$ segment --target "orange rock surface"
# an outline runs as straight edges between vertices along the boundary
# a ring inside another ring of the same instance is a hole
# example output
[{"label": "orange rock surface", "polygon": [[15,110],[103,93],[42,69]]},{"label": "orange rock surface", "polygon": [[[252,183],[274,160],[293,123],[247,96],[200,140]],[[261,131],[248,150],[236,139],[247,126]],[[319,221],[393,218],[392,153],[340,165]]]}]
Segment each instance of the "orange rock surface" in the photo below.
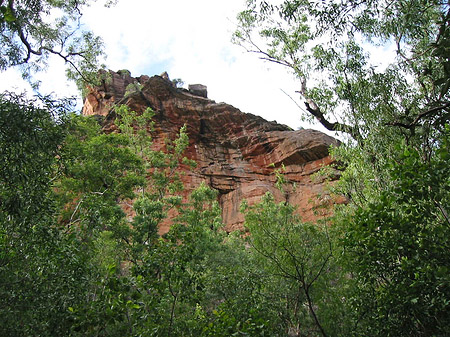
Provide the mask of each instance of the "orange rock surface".
[{"label": "orange rock surface", "polygon": [[[324,166],[334,163],[328,152],[330,145],[338,145],[338,140],[316,130],[300,130],[294,131],[287,126],[267,121],[260,117],[243,112],[228,104],[215,102],[185,89],[176,88],[169,79],[158,76],[133,78],[126,72],[110,72],[101,85],[90,90],[85,99],[83,115],[105,115],[105,129],[110,131],[115,129],[112,108],[114,104],[126,104],[135,111],[141,112],[150,106],[155,112],[155,130],[152,134],[155,148],[163,147],[167,138],[174,139],[182,126],[186,124],[189,137],[189,146],[186,153],[187,157],[197,162],[197,168],[192,171],[186,170],[182,178],[186,188],[185,197],[203,181],[219,192],[218,197],[223,213],[223,221],[226,225],[226,230],[242,229],[243,217],[239,210],[241,202],[245,199],[251,204],[259,201],[266,192],[272,192],[277,200],[284,201],[297,206],[298,212],[304,221],[316,221],[319,216],[316,211],[322,205],[328,206],[333,202],[327,192],[325,179],[315,179],[311,176]],[[284,165],[284,174],[289,183],[283,194],[276,187],[274,170]],[[160,227],[160,233],[167,232],[170,221]],[[339,172],[335,171],[334,179],[338,178]],[[329,209],[325,208],[325,213],[329,213]]]}]

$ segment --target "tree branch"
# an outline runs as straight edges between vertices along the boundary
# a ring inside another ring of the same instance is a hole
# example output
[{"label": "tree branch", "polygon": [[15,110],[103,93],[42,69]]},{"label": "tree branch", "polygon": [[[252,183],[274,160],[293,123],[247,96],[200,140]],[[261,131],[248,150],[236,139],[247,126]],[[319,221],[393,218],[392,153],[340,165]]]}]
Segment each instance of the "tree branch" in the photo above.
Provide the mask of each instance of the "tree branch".
[{"label": "tree branch", "polygon": [[[306,90],[305,81],[303,81],[301,90],[296,92],[301,94],[305,98],[304,104],[308,113],[315,117],[316,120],[329,131],[337,131],[344,132],[350,135],[354,139],[360,143],[362,142],[362,136],[357,126],[352,126],[344,123],[336,122],[330,122],[325,116],[321,110],[315,102],[311,98],[307,97]],[[268,59],[267,60],[287,66],[288,65]],[[299,108],[304,111],[305,110],[296,103]],[[288,97],[292,98],[288,94]]]},{"label": "tree branch", "polygon": [[324,337],[327,337],[327,335],[324,329],[320,323],[314,309],[311,297],[310,298],[309,290],[305,288],[305,285],[303,285],[304,292],[307,299],[308,305],[308,306],[315,322],[321,333]]},{"label": "tree branch", "polygon": [[444,110],[450,107],[450,102],[448,102],[443,105],[424,111],[416,116],[416,118],[410,123],[409,124],[401,122],[393,122],[385,123],[386,126],[397,126],[402,127],[408,129],[412,129],[417,126],[419,122],[422,118],[426,117],[431,114],[435,113],[441,110]]},{"label": "tree branch", "polygon": [[450,226],[450,218],[447,212],[443,206],[438,202],[434,199],[432,199],[436,206],[440,211],[443,217],[447,222]]},{"label": "tree branch", "polygon": [[[14,27],[18,35],[20,40],[26,49],[26,55],[20,64],[28,63],[32,55],[40,56],[43,55],[43,51],[46,51],[52,54],[56,55],[60,57],[74,69],[82,79],[84,81],[88,83],[90,82],[88,78],[85,77],[81,71],[70,58],[76,56],[86,59],[84,55],[85,51],[76,52],[72,52],[65,54],[61,52],[45,46],[41,46],[36,51],[33,47],[28,40],[23,28],[18,19],[14,23]],[[9,0],[8,7],[13,15],[16,17],[16,12],[14,6],[14,0]],[[75,7],[81,17],[81,13],[78,7],[78,2]],[[75,33],[73,31],[68,37],[69,37]],[[66,41],[61,41],[63,46]],[[0,4],[3,3],[4,0],[1,0]]]},{"label": "tree branch", "polygon": [[306,80],[302,80],[301,90],[296,92],[300,93],[305,99],[306,110],[320,122],[327,130],[332,131],[340,131],[348,133],[351,136],[357,141],[360,142],[362,139],[362,137],[357,127],[358,126],[351,126],[344,123],[336,122],[331,122],[327,119],[323,113],[317,105],[312,99],[307,96],[306,89]]}]

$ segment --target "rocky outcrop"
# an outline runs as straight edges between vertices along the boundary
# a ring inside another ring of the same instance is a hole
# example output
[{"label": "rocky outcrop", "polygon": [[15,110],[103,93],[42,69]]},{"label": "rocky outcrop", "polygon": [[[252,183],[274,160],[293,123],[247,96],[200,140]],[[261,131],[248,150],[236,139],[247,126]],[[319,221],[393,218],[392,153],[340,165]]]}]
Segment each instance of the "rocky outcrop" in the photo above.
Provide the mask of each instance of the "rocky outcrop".
[{"label": "rocky outcrop", "polygon": [[[217,103],[197,93],[177,88],[166,78],[158,76],[132,78],[128,72],[110,72],[99,86],[91,89],[86,97],[83,111],[84,115],[103,115],[106,119],[105,129],[114,130],[114,123],[111,108],[114,104],[126,104],[136,111],[141,112],[150,106],[155,112],[155,131],[153,135],[155,147],[163,147],[166,139],[174,139],[182,126],[186,124],[190,141],[186,156],[196,161],[198,165],[194,171],[186,171],[182,178],[186,187],[186,195],[203,181],[219,192],[218,200],[223,210],[223,219],[227,230],[242,229],[243,216],[239,211],[240,204],[245,199],[251,204],[256,202],[268,191],[272,192],[278,200],[288,202],[297,206],[300,214],[305,221],[316,221],[319,216],[316,212],[320,207],[334,202],[326,192],[324,179],[314,178],[312,175],[325,165],[330,165],[333,161],[327,152],[330,145],[339,143],[333,138],[316,130],[302,130],[294,131],[287,126],[267,121],[260,117],[242,112],[233,106],[223,103]],[[276,179],[274,170],[283,166],[286,179],[290,182],[284,192],[280,192],[275,186]],[[159,231],[166,232],[169,228],[163,227]],[[335,179],[340,174],[336,170]],[[325,212],[329,212],[329,208],[325,207]]]},{"label": "rocky outcrop", "polygon": [[206,98],[207,98],[207,88],[205,85],[199,84],[190,84],[188,87],[189,92],[193,93],[192,94]]}]

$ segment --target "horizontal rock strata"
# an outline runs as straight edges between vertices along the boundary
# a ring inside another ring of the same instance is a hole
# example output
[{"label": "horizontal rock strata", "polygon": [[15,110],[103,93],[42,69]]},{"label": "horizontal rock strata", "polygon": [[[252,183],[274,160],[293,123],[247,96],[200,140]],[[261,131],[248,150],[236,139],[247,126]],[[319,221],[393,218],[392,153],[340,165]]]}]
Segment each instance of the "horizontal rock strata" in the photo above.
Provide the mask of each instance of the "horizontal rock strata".
[{"label": "horizontal rock strata", "polygon": [[[278,201],[285,201],[297,206],[298,211],[304,221],[315,221],[324,214],[316,214],[321,206],[325,206],[325,213],[329,213],[330,197],[326,191],[324,179],[314,179],[313,175],[324,166],[334,163],[328,152],[330,145],[338,145],[338,140],[316,130],[300,130],[294,131],[287,126],[267,121],[260,117],[242,112],[233,106],[223,103],[218,103],[194,92],[175,87],[169,79],[158,76],[141,76],[133,79],[127,71],[115,72],[110,71],[99,87],[91,88],[86,97],[83,111],[84,115],[101,115],[105,117],[105,131],[114,131],[114,114],[112,108],[115,104],[125,104],[139,113],[150,107],[155,111],[155,130],[152,134],[155,148],[163,148],[166,139],[174,139],[182,126],[186,124],[189,137],[189,146],[186,153],[187,157],[196,161],[199,165],[192,171],[186,170],[182,177],[186,187],[185,197],[203,181],[219,192],[218,200],[223,210],[223,219],[227,230],[242,229],[244,217],[239,211],[240,204],[245,199],[251,204],[259,201],[266,192],[272,192]],[[282,194],[275,186],[276,178],[273,170],[283,167],[286,179],[290,182]],[[170,221],[160,228],[161,233],[167,232]],[[334,179],[339,176],[339,172],[335,171]]]}]

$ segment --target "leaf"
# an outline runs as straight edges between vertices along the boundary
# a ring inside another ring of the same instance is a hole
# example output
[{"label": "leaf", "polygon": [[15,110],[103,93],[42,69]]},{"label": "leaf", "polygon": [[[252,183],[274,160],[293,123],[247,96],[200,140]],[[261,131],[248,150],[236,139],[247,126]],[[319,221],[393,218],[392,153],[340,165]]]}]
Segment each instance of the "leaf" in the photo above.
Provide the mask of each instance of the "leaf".
[{"label": "leaf", "polygon": [[448,80],[441,89],[440,96],[440,97],[444,97],[447,93],[449,91],[450,85],[450,80]]},{"label": "leaf", "polygon": [[9,23],[12,22],[16,21],[16,17],[14,15],[12,11],[9,7],[3,6],[1,6],[0,9],[4,17],[4,20]]},{"label": "leaf", "polygon": [[140,309],[140,305],[137,304],[132,302],[131,300],[128,300],[126,304],[128,308],[133,309]]}]

